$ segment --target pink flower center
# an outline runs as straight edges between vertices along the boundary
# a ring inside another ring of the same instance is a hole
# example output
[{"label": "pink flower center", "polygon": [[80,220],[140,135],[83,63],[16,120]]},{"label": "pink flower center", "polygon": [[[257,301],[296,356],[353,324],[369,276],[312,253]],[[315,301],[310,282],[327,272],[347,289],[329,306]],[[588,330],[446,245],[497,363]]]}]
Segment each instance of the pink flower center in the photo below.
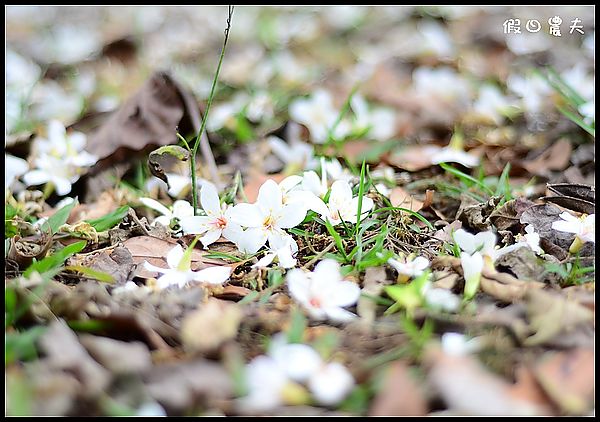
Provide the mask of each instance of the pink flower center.
[{"label": "pink flower center", "polygon": [[322,305],[320,300],[317,298],[314,297],[310,299],[309,304],[314,307],[317,308],[321,308]]},{"label": "pink flower center", "polygon": [[227,219],[223,217],[218,217],[215,221],[214,223],[216,227],[220,229],[224,229],[227,225]]}]

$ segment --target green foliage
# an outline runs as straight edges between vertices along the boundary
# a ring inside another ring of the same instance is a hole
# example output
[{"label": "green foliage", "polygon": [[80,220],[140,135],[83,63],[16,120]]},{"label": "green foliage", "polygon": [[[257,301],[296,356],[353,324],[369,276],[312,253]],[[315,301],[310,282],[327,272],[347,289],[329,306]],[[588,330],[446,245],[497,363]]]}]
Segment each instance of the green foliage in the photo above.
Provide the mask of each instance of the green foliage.
[{"label": "green foliage", "polygon": [[84,249],[86,245],[86,241],[80,241],[69,245],[51,255],[46,257],[42,260],[33,262],[26,270],[24,273],[24,277],[29,277],[35,272],[42,274],[49,273],[53,275],[57,272],[58,268],[63,265],[66,259]]},{"label": "green foliage", "polygon": [[53,215],[49,217],[47,221],[42,224],[42,231],[49,232],[53,234],[57,233],[60,227],[65,224],[69,216],[71,211],[78,202],[79,201],[75,200],[56,211]]},{"label": "green foliage", "polygon": [[289,343],[303,343],[304,332],[308,324],[307,320],[303,313],[297,308],[293,308],[291,312],[291,321],[288,329],[286,335]]},{"label": "green foliage", "polygon": [[44,333],[47,327],[40,326],[36,326],[20,332],[5,332],[5,365],[8,365],[17,361],[25,361],[37,358],[37,351],[35,343],[40,336]]},{"label": "green foliage", "polygon": [[387,286],[383,289],[395,302],[395,304],[389,307],[385,312],[385,314],[391,314],[401,309],[405,309],[408,316],[412,315],[415,309],[423,304],[423,296],[422,292],[424,287],[428,281],[431,273],[427,270],[417,277],[408,284]]},{"label": "green foliage", "polygon": [[100,232],[105,231],[112,228],[123,220],[124,217],[128,214],[130,207],[127,205],[121,207],[110,213],[102,217],[95,219],[85,221],[97,230],[96,231]]},{"label": "green foliage", "polygon": [[582,284],[594,281],[596,277],[586,275],[595,271],[595,266],[581,267],[580,262],[580,258],[576,257],[574,261],[562,264],[558,263],[545,263],[545,273],[555,273],[562,278],[561,284],[563,287]]}]

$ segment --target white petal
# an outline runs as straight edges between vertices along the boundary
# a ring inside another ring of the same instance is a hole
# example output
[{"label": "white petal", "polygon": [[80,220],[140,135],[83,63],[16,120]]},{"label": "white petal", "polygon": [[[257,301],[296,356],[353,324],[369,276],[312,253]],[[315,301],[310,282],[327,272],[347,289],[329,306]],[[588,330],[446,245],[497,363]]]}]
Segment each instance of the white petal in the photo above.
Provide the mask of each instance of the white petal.
[{"label": "white petal", "polygon": [[213,229],[208,231],[204,236],[200,238],[200,242],[206,247],[218,240],[221,236],[223,231],[224,230],[216,228],[218,229]]},{"label": "white petal", "polygon": [[294,157],[291,157],[291,149],[286,142],[279,138],[275,136],[270,136],[266,139],[271,148],[271,150],[279,159],[285,163],[287,163]]},{"label": "white petal", "polygon": [[293,380],[299,382],[305,382],[318,371],[322,364],[322,360],[319,354],[311,347],[304,344],[287,344],[282,346],[273,348],[269,353],[273,358],[285,371],[288,376]]},{"label": "white petal", "polygon": [[231,267],[225,266],[214,266],[195,272],[194,275],[194,280],[200,282],[218,285],[222,284],[230,278],[231,272]]},{"label": "white petal", "polygon": [[271,265],[273,261],[277,255],[274,253],[267,253],[264,257],[259,260],[258,260],[256,264],[252,265],[253,268],[266,268],[270,265]]},{"label": "white petal", "polygon": [[305,207],[297,204],[289,204],[282,207],[277,213],[275,217],[277,227],[282,228],[291,228],[295,227],[301,223],[306,216],[307,211]]},{"label": "white petal", "polygon": [[354,386],[355,382],[352,376],[344,366],[339,363],[335,362],[328,364],[322,368],[312,376],[308,383],[309,388],[313,396],[320,404],[330,406],[337,404],[345,398]]},{"label": "white petal", "polygon": [[[172,197],[178,197],[185,188],[190,185],[190,176],[182,176],[178,174],[170,173],[166,173],[167,178],[169,185],[168,194]],[[159,180],[166,186],[162,180],[158,179]]]},{"label": "white petal", "polygon": [[357,302],[360,296],[360,287],[356,283],[349,281],[341,281],[336,284],[336,290],[335,295],[327,300],[326,303],[329,305],[334,305],[340,307],[344,307],[348,306],[353,305]]},{"label": "white petal", "polygon": [[192,205],[188,202],[184,200],[176,200],[173,205],[173,211],[172,213],[175,218],[179,219],[183,217],[188,217],[194,215],[194,210]]},{"label": "white petal", "polygon": [[475,235],[475,242],[477,246],[477,249],[480,249],[482,254],[485,255],[493,256],[496,243],[496,236],[493,232],[489,231],[481,232]]},{"label": "white petal", "polygon": [[329,320],[336,323],[347,323],[357,318],[357,315],[342,308],[332,307],[324,308],[324,312]]},{"label": "white petal", "polygon": [[246,230],[236,229],[236,225],[231,225],[231,229],[228,224],[229,230],[225,229],[224,233],[227,232],[227,239],[234,242],[239,250],[247,254],[254,254],[263,246],[264,246],[267,240],[267,235],[266,231],[259,228],[250,228]]},{"label": "white petal", "polygon": [[183,249],[181,245],[177,244],[169,251],[166,258],[167,262],[167,263],[171,269],[175,269],[179,266],[180,262],[183,257],[184,253]]},{"label": "white petal", "polygon": [[220,205],[218,191],[215,185],[209,182],[203,182],[200,194],[200,199],[202,207],[208,215],[217,216],[221,215],[221,207]]},{"label": "white petal", "polygon": [[149,208],[150,208],[162,214],[162,215],[170,217],[172,214],[170,210],[166,207],[157,201],[153,199],[145,197],[141,197],[140,199],[139,197],[140,202]]},{"label": "white petal", "polygon": [[228,215],[231,221],[234,223],[244,227],[262,227],[266,216],[256,204],[241,203],[236,205],[228,210]]},{"label": "white petal", "polygon": [[171,271],[171,269],[163,268],[155,266],[146,261],[143,263],[145,269],[163,274]]},{"label": "white petal", "polygon": [[313,279],[318,281],[337,281],[341,280],[340,268],[340,264],[336,261],[332,259],[325,259],[317,264],[313,272]]},{"label": "white petal", "polygon": [[286,193],[291,190],[302,182],[302,177],[297,175],[293,175],[287,177],[279,183],[280,190],[284,193]]},{"label": "white petal", "polygon": [[160,289],[164,289],[173,286],[180,286],[182,279],[182,275],[177,271],[173,271],[164,274],[157,279],[157,287]]},{"label": "white petal", "polygon": [[552,229],[563,232],[576,233],[580,232],[579,231],[580,223],[579,221],[571,221],[557,220],[552,223]]},{"label": "white petal", "polygon": [[340,180],[333,182],[331,189],[331,193],[329,199],[329,203],[335,204],[340,210],[345,205],[349,204],[352,200],[352,191],[350,186],[347,182]]},{"label": "white petal", "polygon": [[304,305],[308,305],[311,299],[310,292],[310,281],[307,275],[303,270],[299,269],[293,269],[289,271],[286,277],[286,281],[290,295],[296,301]]},{"label": "white petal", "polygon": [[202,234],[210,229],[210,224],[214,219],[210,217],[206,216],[187,216],[189,217],[184,217],[179,220],[179,224],[185,234]]},{"label": "white petal", "polygon": [[264,214],[268,214],[279,211],[282,206],[282,194],[280,188],[274,180],[268,179],[259,189],[259,191],[256,204],[260,207]]},{"label": "white petal", "polygon": [[475,240],[475,236],[469,233],[463,229],[459,229],[453,233],[453,237],[457,245],[464,251],[469,254],[472,254],[477,249],[477,245]]},{"label": "white petal", "polygon": [[40,170],[32,170],[24,174],[23,179],[25,185],[30,186],[39,185],[47,183],[50,179],[50,175],[46,171]]},{"label": "white petal", "polygon": [[63,177],[52,177],[51,182],[54,184],[55,188],[57,194],[61,196],[68,194],[71,190],[72,186],[71,181]]},{"label": "white petal", "polygon": [[280,266],[287,269],[292,268],[296,266],[297,260],[293,258],[293,254],[292,249],[288,247],[285,247],[277,250],[277,255],[279,262]]},{"label": "white petal", "polygon": [[319,177],[316,172],[312,171],[304,172],[302,184],[302,190],[309,191],[316,195],[316,196],[321,197],[327,192],[327,187],[323,185]]},{"label": "white petal", "polygon": [[153,227],[154,226],[157,224],[159,224],[168,228],[170,226],[171,222],[171,218],[163,215],[163,216],[156,217],[152,223]]},{"label": "white petal", "polygon": [[413,260],[413,264],[415,268],[422,271],[429,267],[429,261],[427,258],[423,257],[419,256],[421,257],[417,257]]}]

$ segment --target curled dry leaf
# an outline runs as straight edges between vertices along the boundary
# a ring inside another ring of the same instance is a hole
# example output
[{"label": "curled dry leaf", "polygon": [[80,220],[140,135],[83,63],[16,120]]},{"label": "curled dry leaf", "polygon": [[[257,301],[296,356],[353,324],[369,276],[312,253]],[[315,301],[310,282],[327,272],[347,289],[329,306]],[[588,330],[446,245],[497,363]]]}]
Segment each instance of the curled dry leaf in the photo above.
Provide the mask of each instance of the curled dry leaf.
[{"label": "curled dry leaf", "polygon": [[526,170],[535,175],[548,176],[550,170],[564,170],[569,165],[572,149],[571,143],[566,139],[560,139],[547,149],[540,155],[534,159],[525,161],[521,164]]},{"label": "curled dry leaf", "polygon": [[566,333],[581,324],[593,324],[594,318],[594,312],[571,299],[569,299],[560,294],[539,290],[529,290],[526,297],[527,303],[527,312],[531,330],[534,334],[524,340],[524,344],[530,346],[544,344],[550,341],[555,337]]},{"label": "curled dry leaf", "polygon": [[393,207],[398,207],[405,208],[415,212],[420,211],[423,207],[423,202],[417,199],[412,195],[411,195],[402,188],[400,187],[394,187],[389,196],[390,201]]},{"label": "curled dry leaf", "polygon": [[42,232],[40,234],[24,237],[23,238],[18,235],[16,235],[10,239],[10,244],[7,258],[16,262],[21,269],[25,269],[32,263],[34,258],[38,260],[42,259],[46,255],[52,244],[52,236]]},{"label": "curled dry leaf", "polygon": [[522,299],[527,292],[534,289],[540,289],[545,287],[545,284],[537,281],[526,281],[518,279],[506,273],[488,271],[484,270],[482,274],[481,283],[481,289],[486,293],[501,301],[509,303]]},{"label": "curled dry leaf", "polygon": [[132,255],[128,249],[121,246],[116,247],[103,250],[90,254],[82,255],[77,255],[69,259],[69,265],[81,265],[111,275],[117,284],[122,284],[129,280],[131,273],[135,266]]}]

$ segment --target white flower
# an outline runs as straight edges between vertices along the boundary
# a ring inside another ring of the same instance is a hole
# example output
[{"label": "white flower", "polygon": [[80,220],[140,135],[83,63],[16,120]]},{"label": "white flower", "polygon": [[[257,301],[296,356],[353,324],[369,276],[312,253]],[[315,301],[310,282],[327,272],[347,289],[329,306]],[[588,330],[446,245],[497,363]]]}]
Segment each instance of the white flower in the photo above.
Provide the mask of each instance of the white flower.
[{"label": "white flower", "polygon": [[412,278],[420,276],[429,266],[429,259],[422,257],[416,257],[412,259],[407,259],[402,262],[395,259],[391,258],[387,261],[399,274],[399,275],[406,276],[406,280],[412,277]]},{"label": "white flower", "polygon": [[[312,170],[311,172],[305,172],[305,176],[301,177],[296,175],[289,176],[279,183],[279,187],[282,193],[282,201],[284,205],[292,205],[304,208],[308,213],[308,210],[312,210],[320,214],[327,213],[327,207],[321,198],[313,192],[315,180],[312,175],[318,179],[318,177]],[[305,189],[305,184],[307,184],[308,189]]]},{"label": "white flower", "polygon": [[487,256],[493,259],[496,257],[496,235],[490,231],[481,232],[474,235],[469,233],[463,229],[460,229],[454,232],[454,239],[458,246],[464,251],[469,254],[472,254],[479,251],[483,256]]},{"label": "white flower", "polygon": [[192,205],[188,202],[184,200],[179,200],[175,201],[172,207],[172,210],[163,205],[159,202],[150,198],[143,197],[139,199],[144,205],[162,214],[161,216],[155,218],[151,225],[161,224],[166,227],[170,227],[171,221],[176,218],[179,222],[182,218],[193,216],[194,212]]},{"label": "white flower", "polygon": [[53,119],[59,120],[67,124],[75,122],[80,114],[85,104],[84,98],[80,94],[68,92],[55,81],[48,80],[36,84],[32,92],[31,99],[31,111],[34,117],[41,121],[47,121]]},{"label": "white flower", "polygon": [[513,105],[512,101],[505,97],[495,85],[488,85],[490,84],[480,87],[479,97],[473,106],[473,109],[476,114],[491,123],[494,123],[498,125],[502,123],[504,117]]},{"label": "white flower", "polygon": [[462,270],[463,268],[463,275],[465,280],[464,295],[466,299],[470,299],[475,295],[478,290],[484,265],[484,259],[481,253],[477,252],[470,254],[462,251],[460,255]]},{"label": "white flower", "polygon": [[36,168],[26,173],[23,177],[23,181],[27,186],[44,184],[49,182],[53,183],[57,193],[62,196],[68,194],[71,190],[71,185],[78,180],[82,173],[84,168],[94,165],[97,161],[97,157],[85,151],[86,138],[83,133],[74,131],[67,134],[65,127],[59,122],[54,120],[49,123],[47,138],[37,137],[33,146],[34,164]]},{"label": "white flower", "polygon": [[536,33],[524,32],[519,36],[515,37],[507,33],[505,39],[508,48],[511,52],[517,55],[524,55],[549,50],[552,46],[552,40],[542,31]]},{"label": "white flower", "polygon": [[[352,223],[357,223],[357,218],[359,198],[353,196],[351,187],[347,182],[339,180],[333,183],[327,206],[327,213],[321,214],[321,218],[325,220],[329,220],[332,225],[337,225],[344,221]],[[374,206],[373,200],[363,195],[360,221],[365,218]]]},{"label": "white flower", "polygon": [[286,337],[283,333],[277,333],[272,339],[268,353],[283,370],[290,379],[297,382],[306,382],[320,367],[323,363],[319,354],[311,347],[307,345],[298,343],[288,343]]},{"label": "white flower", "polygon": [[229,224],[229,209],[225,203],[221,206],[217,189],[215,185],[209,182],[203,182],[200,194],[200,202],[207,216],[193,216],[193,208],[190,204],[192,215],[188,215],[179,217],[179,223],[182,229],[185,234],[205,234],[200,239],[205,248],[216,241],[222,236],[228,239],[232,236],[232,230]]},{"label": "white flower", "polygon": [[529,114],[541,112],[544,106],[544,105],[548,103],[547,98],[552,93],[552,89],[544,78],[537,74],[532,74],[524,77],[520,75],[510,75],[507,79],[507,85],[508,89],[516,94],[520,97],[524,110]]},{"label": "white flower", "polygon": [[[289,107],[289,112],[291,119],[306,126],[309,130],[312,138],[315,143],[321,144],[326,142],[329,130],[332,128],[338,117],[339,112],[334,108],[332,97],[327,91],[322,90],[318,90],[313,93],[311,97],[306,99],[297,99],[292,102]],[[342,138],[348,134],[350,129],[349,125],[347,121],[341,121],[336,128],[333,134],[336,138]]]},{"label": "white flower", "polygon": [[458,163],[470,168],[477,166],[479,163],[479,158],[476,156],[462,150],[448,146],[442,148],[437,146],[428,146],[424,149],[423,153],[431,157],[431,163],[434,164],[446,163],[451,162]]},{"label": "white flower", "polygon": [[167,269],[155,266],[145,261],[144,266],[147,270],[157,272],[163,274],[157,279],[157,283],[158,288],[163,289],[174,285],[180,288],[193,281],[211,284],[222,284],[228,279],[231,273],[231,268],[226,266],[217,266],[211,267],[198,271],[191,271],[191,255],[186,258],[183,249],[180,245],[177,245],[169,251],[166,258],[167,263],[169,267]]},{"label": "white flower", "polygon": [[419,67],[413,73],[412,79],[413,79],[415,93],[423,98],[432,98],[451,103],[456,102],[463,103],[467,101],[470,95],[470,88],[466,80],[460,76],[457,72],[448,67],[431,68],[423,67]]},{"label": "white flower", "polygon": [[385,108],[375,108],[371,111],[362,95],[356,94],[351,98],[351,105],[355,115],[355,121],[354,123],[358,130],[367,130],[367,132],[372,139],[383,141],[390,139],[396,133],[395,120],[395,114],[393,110]]},{"label": "white flower", "polygon": [[463,229],[458,229],[453,236],[455,241],[462,251],[460,256],[465,282],[464,294],[466,299],[471,299],[478,290],[484,265],[489,270],[495,270],[494,263],[497,257],[504,253],[508,252],[508,249],[500,250],[496,250],[496,235],[490,231],[481,232],[475,235],[470,234]]},{"label": "white flower", "polygon": [[26,161],[22,159],[9,154],[5,154],[5,190],[9,189],[9,188],[18,177],[22,175],[28,171],[29,167]]},{"label": "white flower", "polygon": [[535,253],[540,255],[544,253],[540,246],[540,238],[539,234],[535,232],[535,229],[533,225],[526,225],[525,230],[526,234],[522,236],[517,234],[516,238],[518,242],[517,245],[525,245],[532,249]]},{"label": "white flower", "polygon": [[454,356],[462,356],[478,352],[482,346],[479,338],[473,338],[468,340],[463,334],[457,333],[449,332],[443,334],[441,339],[442,349],[446,354]]},{"label": "white flower", "polygon": [[307,273],[299,269],[294,269],[289,272],[286,279],[291,296],[307,310],[312,318],[319,320],[329,319],[336,322],[347,322],[356,316],[343,308],[355,304],[360,296],[360,289],[358,285],[352,282],[343,280],[341,277],[339,264],[332,260],[322,260],[315,268],[313,272]]},{"label": "white flower", "polygon": [[314,150],[313,146],[297,140],[292,141],[289,144],[276,136],[270,136],[267,139],[272,151],[286,166],[296,170],[301,170],[315,168],[317,162],[315,159],[313,154]]},{"label": "white flower", "polygon": [[333,181],[341,180],[344,181],[350,181],[353,177],[351,173],[345,168],[341,165],[337,159],[332,159],[328,160],[322,159],[321,164],[322,170],[325,174],[325,179],[329,178]]},{"label": "white flower", "polygon": [[255,93],[249,102],[246,109],[246,117],[252,122],[257,123],[265,119],[269,119],[273,117],[274,113],[274,107],[273,100],[267,92],[263,91],[258,91],[260,92]]},{"label": "white flower", "polygon": [[284,204],[281,190],[276,182],[270,179],[260,187],[256,203],[252,204],[242,203],[231,208],[229,216],[232,222],[239,226],[248,228],[241,233],[236,233],[235,242],[239,249],[247,253],[255,253],[268,241],[271,246],[284,243],[284,238],[289,235],[283,230],[295,227],[302,222],[306,215],[306,208],[297,206],[293,204]]},{"label": "white flower", "polygon": [[[277,258],[280,266],[287,269],[295,267],[297,261],[293,256],[297,253],[298,249],[296,241],[290,236],[285,236],[283,245],[275,245],[271,244],[268,253],[256,263],[252,267],[259,268],[266,268]],[[276,238],[276,242],[281,240]]]},{"label": "white flower", "polygon": [[249,394],[241,399],[241,404],[247,409],[259,412],[268,411],[278,407],[284,402],[283,393],[284,389],[289,382],[289,379],[284,369],[272,357],[261,355],[254,358],[251,362],[247,364],[245,374],[246,384]]},{"label": "white flower", "polygon": [[589,242],[595,243],[595,214],[587,215],[583,215],[579,218],[576,217],[567,212],[563,212],[558,216],[563,220],[557,220],[552,223],[552,229],[563,232],[574,233],[576,238],[570,248],[570,253],[575,253],[580,250],[584,243]]},{"label": "white flower", "polygon": [[189,174],[185,175],[174,173],[164,173],[168,181],[169,185],[162,180],[154,176],[153,176],[146,181],[145,186],[146,191],[151,191],[156,188],[157,188],[165,192],[170,196],[174,198],[180,197],[190,185],[190,181],[191,179]]},{"label": "white flower", "polygon": [[434,288],[429,284],[425,284],[423,291],[424,299],[429,306],[436,309],[440,309],[447,312],[456,312],[460,305],[460,299],[450,291],[446,289],[440,288]]},{"label": "white flower", "polygon": [[422,53],[431,53],[440,58],[453,58],[455,51],[452,40],[447,31],[443,26],[431,20],[425,20],[418,23],[418,30],[422,38],[421,47]]},{"label": "white flower", "polygon": [[308,382],[308,386],[310,391],[317,402],[323,405],[331,406],[336,404],[343,400],[354,387],[354,379],[348,370],[341,364],[337,362],[333,362],[322,366],[316,373],[312,375]]}]

